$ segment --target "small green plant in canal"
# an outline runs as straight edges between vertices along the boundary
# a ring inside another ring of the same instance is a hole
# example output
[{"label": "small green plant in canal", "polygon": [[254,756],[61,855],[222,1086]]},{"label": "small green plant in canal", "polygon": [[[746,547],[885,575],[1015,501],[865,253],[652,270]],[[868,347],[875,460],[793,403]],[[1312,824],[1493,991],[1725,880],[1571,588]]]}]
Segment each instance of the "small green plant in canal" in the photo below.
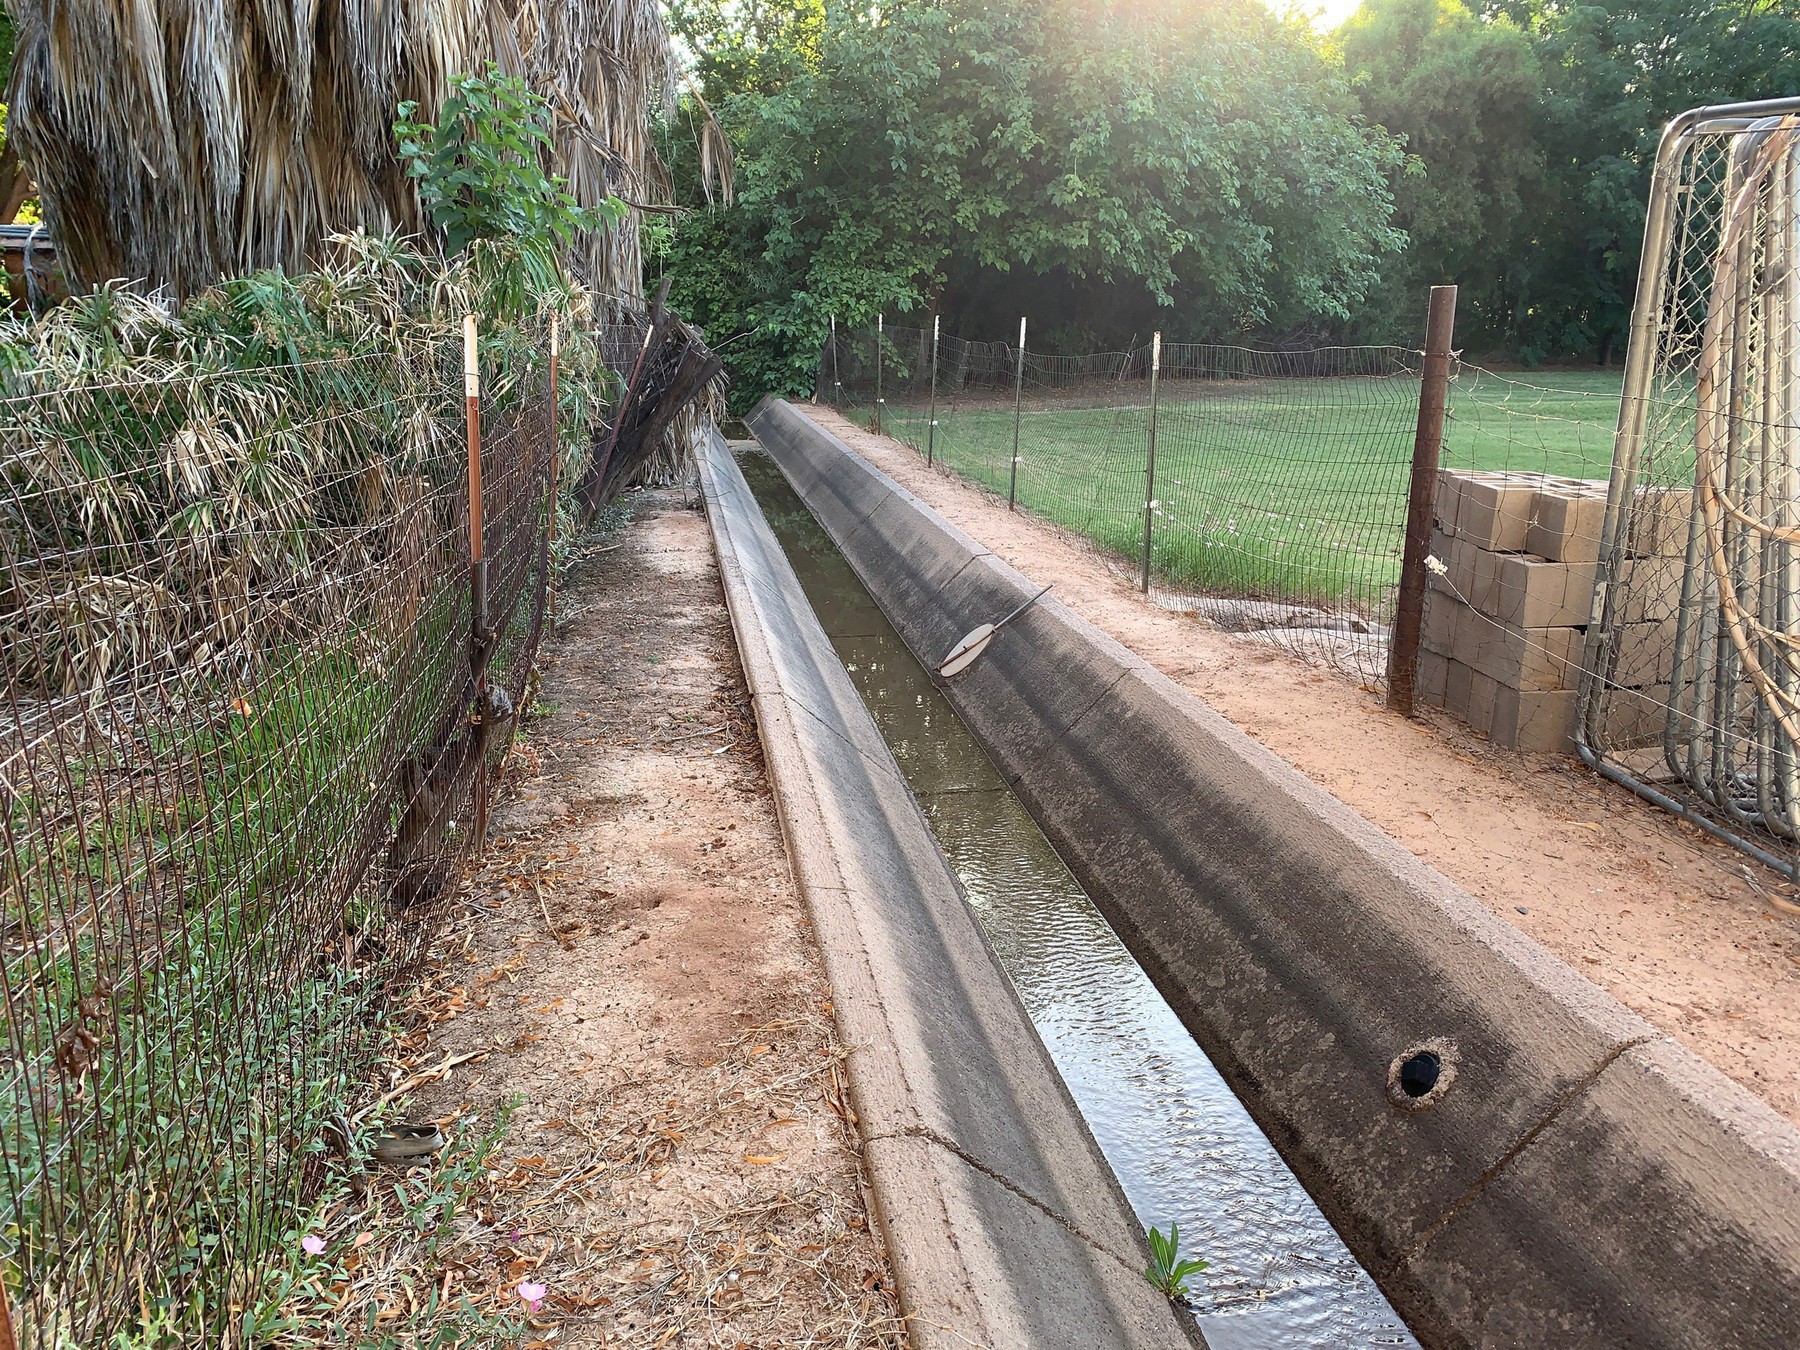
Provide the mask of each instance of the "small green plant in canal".
[{"label": "small green plant in canal", "polygon": [[1185,1299],[1188,1295],[1187,1278],[1206,1270],[1209,1263],[1203,1260],[1191,1259],[1180,1259],[1178,1225],[1173,1222],[1166,1237],[1154,1225],[1146,1232],[1153,1259],[1144,1271],[1145,1279],[1172,1300]]}]

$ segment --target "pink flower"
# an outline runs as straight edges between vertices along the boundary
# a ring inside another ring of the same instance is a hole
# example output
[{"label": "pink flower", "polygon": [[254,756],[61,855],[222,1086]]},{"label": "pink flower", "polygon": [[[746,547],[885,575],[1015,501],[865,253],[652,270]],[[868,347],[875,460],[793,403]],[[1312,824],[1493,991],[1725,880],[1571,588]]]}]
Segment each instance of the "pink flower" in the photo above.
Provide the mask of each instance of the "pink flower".
[{"label": "pink flower", "polygon": [[529,1281],[523,1281],[516,1286],[516,1292],[521,1299],[526,1302],[533,1312],[536,1312],[548,1292],[547,1286]]},{"label": "pink flower", "polygon": [[309,1234],[302,1238],[301,1245],[306,1253],[313,1256],[321,1255],[325,1251],[327,1243],[323,1237]]}]

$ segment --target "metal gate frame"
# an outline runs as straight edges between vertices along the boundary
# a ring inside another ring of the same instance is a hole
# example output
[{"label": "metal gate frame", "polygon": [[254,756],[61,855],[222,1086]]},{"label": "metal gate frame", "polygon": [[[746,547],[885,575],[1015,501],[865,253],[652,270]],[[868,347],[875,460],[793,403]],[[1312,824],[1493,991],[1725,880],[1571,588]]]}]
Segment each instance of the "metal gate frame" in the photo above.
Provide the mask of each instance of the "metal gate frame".
[{"label": "metal gate frame", "polygon": [[[1703,136],[1752,132],[1774,119],[1800,113],[1800,96],[1780,99],[1705,107],[1681,113],[1666,125],[1658,149],[1651,184],[1637,290],[1632,311],[1626,369],[1600,552],[1600,566],[1586,639],[1576,737],[1577,756],[1590,768],[1791,877],[1800,877],[1800,854],[1777,851],[1782,841],[1771,832],[1759,836],[1747,815],[1711,806],[1696,786],[1689,800],[1608,759],[1603,707],[1618,657],[1608,637],[1622,622],[1620,579],[1625,558],[1632,503],[1637,492],[1669,280],[1668,253],[1683,191],[1681,172],[1686,152]],[[1697,547],[1697,523],[1690,528],[1682,585],[1684,602],[1692,595]],[[1674,737],[1674,681],[1672,677],[1668,739]],[[1676,617],[1678,626],[1689,622],[1686,603]],[[1675,648],[1680,653],[1685,634],[1678,629]],[[1672,770],[1676,768],[1672,750],[1666,752]]]}]

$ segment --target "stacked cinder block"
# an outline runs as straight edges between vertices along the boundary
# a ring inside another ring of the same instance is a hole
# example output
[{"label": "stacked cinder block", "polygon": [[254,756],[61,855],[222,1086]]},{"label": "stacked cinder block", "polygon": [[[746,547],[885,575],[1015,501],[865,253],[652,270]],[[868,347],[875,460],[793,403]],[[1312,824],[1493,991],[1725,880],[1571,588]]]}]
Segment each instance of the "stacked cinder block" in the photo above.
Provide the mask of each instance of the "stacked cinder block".
[{"label": "stacked cinder block", "polygon": [[[1607,491],[1606,483],[1531,473],[1443,471],[1438,482],[1432,551],[1444,568],[1429,579],[1418,671],[1420,700],[1444,709],[1503,746],[1525,750],[1564,749],[1573,735],[1578,687],[1597,570]],[[1669,698],[1675,623],[1692,496],[1684,489],[1639,487],[1626,524],[1622,569],[1612,582],[1620,598],[1610,693],[1602,708],[1607,743],[1615,747],[1650,743],[1661,736]]]},{"label": "stacked cinder block", "polygon": [[1443,470],[1438,483],[1432,552],[1444,566],[1429,579],[1418,668],[1420,700],[1443,709],[1504,747],[1536,751],[1564,749],[1573,734],[1584,640],[1591,607],[1606,500],[1606,484],[1539,474]]}]

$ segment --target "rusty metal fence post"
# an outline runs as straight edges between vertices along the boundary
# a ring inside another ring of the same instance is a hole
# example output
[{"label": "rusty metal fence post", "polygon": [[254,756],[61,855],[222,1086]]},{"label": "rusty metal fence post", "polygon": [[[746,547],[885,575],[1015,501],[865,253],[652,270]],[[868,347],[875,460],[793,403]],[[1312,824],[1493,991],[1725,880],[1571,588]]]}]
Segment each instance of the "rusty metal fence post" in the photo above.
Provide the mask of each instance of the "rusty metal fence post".
[{"label": "rusty metal fence post", "polygon": [[1022,387],[1027,326],[1027,318],[1021,316],[1015,376],[1015,421],[1012,452],[1010,467],[1008,501],[1009,511],[1016,509],[1016,491],[1018,471],[1020,460],[1020,437],[1022,410]]},{"label": "rusty metal fence post", "polygon": [[930,392],[928,408],[928,431],[927,462],[928,466],[934,464],[936,416],[936,406],[940,321],[941,316],[934,314],[931,349]]},{"label": "rusty metal fence post", "polygon": [[1155,461],[1161,343],[1161,335],[1158,331],[1153,334],[1151,357],[1148,426],[1146,461],[1146,477],[1141,582],[1141,591],[1147,595],[1150,590],[1155,503]]},{"label": "rusty metal fence post", "polygon": [[830,347],[833,381],[833,396],[832,407],[841,410],[843,405],[841,375],[835,316],[831,317]]},{"label": "rusty metal fence post", "polygon": [[1414,715],[1416,673],[1435,493],[1442,445],[1457,289],[1453,284],[1431,287],[1423,368],[1411,474],[1403,561],[1387,666],[1387,707],[1403,715]]},{"label": "rusty metal fence post", "polygon": [[560,466],[559,423],[559,375],[560,337],[559,316],[553,312],[550,319],[548,381],[548,431],[549,453],[544,583],[546,590],[544,605],[546,614],[554,615],[556,562],[555,551],[558,521]]},{"label": "rusty metal fence post", "polygon": [[[489,646],[487,591],[488,573],[485,544],[482,474],[478,328],[475,314],[464,318],[464,373],[468,454],[468,534],[470,565],[470,668],[474,677],[476,710],[485,717]],[[474,796],[474,843],[478,849],[485,837],[488,806],[488,772],[485,733],[478,733]]]}]

